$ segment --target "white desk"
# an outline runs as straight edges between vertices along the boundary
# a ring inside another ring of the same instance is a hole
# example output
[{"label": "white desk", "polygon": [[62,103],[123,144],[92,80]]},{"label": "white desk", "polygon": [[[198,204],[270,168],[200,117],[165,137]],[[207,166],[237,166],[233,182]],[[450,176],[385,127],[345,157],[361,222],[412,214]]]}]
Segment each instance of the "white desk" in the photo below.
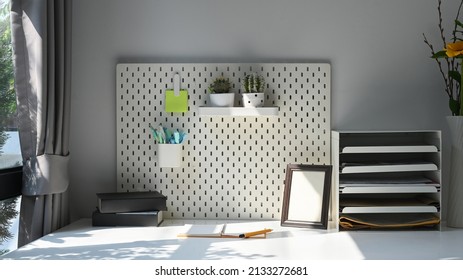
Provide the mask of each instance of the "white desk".
[{"label": "white desk", "polygon": [[[381,259],[385,260],[398,259],[414,259],[418,260],[431,259],[463,259],[463,229],[450,229],[443,227],[442,231],[383,231],[333,232],[320,230],[279,227],[279,221],[253,221],[245,222],[227,221],[227,231],[236,233],[267,228],[275,230],[264,239],[191,238],[181,239],[176,237],[181,230],[183,224],[195,222],[186,220],[167,220],[159,227],[91,227],[91,219],[82,219],[58,231],[43,237],[17,250],[4,255],[4,259],[17,259],[34,260],[45,259],[58,260],[62,259],[77,260],[109,259],[116,260],[218,260],[236,259],[279,260],[344,260]],[[195,221],[201,223],[217,223],[222,221]]]}]

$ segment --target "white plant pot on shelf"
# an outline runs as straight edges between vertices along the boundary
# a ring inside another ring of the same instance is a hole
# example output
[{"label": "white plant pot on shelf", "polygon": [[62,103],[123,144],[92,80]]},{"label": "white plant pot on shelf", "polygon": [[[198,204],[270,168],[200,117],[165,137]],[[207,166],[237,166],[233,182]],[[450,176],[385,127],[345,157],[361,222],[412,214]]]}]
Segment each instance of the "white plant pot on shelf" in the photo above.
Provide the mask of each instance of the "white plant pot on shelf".
[{"label": "white plant pot on shelf", "polygon": [[242,93],[242,103],[243,107],[251,108],[260,107],[264,107],[264,98],[265,96],[263,92],[259,93]]},{"label": "white plant pot on shelf", "polygon": [[172,168],[177,167],[181,167],[182,163],[182,144],[158,144],[158,154],[157,152],[158,158],[158,163],[159,167],[170,167]]},{"label": "white plant pot on shelf", "polygon": [[214,107],[233,107],[234,105],[235,97],[235,93],[210,93],[209,96],[210,105]]}]

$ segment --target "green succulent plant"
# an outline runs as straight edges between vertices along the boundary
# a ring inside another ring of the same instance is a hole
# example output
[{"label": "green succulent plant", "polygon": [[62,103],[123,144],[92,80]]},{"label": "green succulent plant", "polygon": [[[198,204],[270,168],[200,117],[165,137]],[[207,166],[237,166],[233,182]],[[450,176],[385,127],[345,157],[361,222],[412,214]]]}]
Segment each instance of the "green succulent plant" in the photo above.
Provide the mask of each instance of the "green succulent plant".
[{"label": "green succulent plant", "polygon": [[265,85],[265,81],[263,76],[258,75],[254,73],[245,76],[243,80],[243,86],[245,93],[253,93],[264,92]]},{"label": "green succulent plant", "polygon": [[231,85],[230,79],[222,77],[217,77],[219,78],[214,79],[209,88],[210,93],[230,93]]}]

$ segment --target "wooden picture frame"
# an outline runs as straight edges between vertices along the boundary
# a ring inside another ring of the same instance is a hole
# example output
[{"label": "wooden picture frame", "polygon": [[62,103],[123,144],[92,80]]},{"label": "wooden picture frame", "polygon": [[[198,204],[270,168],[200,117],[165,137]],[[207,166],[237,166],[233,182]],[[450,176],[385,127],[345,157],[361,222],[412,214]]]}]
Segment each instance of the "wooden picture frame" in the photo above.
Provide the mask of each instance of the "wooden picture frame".
[{"label": "wooden picture frame", "polygon": [[332,165],[316,165],[288,164],[287,166],[281,220],[281,226],[301,227],[327,229],[328,225],[329,204],[331,189]]}]

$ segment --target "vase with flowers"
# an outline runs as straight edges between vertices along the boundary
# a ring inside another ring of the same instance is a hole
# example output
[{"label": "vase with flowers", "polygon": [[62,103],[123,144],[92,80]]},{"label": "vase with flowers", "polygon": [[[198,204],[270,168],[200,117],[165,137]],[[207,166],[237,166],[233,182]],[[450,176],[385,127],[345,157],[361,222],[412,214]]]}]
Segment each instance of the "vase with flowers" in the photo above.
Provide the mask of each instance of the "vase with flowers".
[{"label": "vase with flowers", "polygon": [[453,115],[447,117],[447,122],[449,126],[452,144],[449,187],[448,192],[447,225],[451,227],[463,227],[463,149],[463,51],[463,24],[459,19],[461,9],[463,4],[463,0],[459,4],[454,22],[454,26],[452,34],[452,39],[448,42],[444,34],[444,29],[442,25],[442,15],[441,11],[442,1],[438,0],[438,4],[439,28],[442,41],[444,46],[442,50],[435,52],[433,46],[423,33],[424,41],[431,50],[432,57],[437,63],[445,84],[445,91],[449,98],[449,109]]}]

